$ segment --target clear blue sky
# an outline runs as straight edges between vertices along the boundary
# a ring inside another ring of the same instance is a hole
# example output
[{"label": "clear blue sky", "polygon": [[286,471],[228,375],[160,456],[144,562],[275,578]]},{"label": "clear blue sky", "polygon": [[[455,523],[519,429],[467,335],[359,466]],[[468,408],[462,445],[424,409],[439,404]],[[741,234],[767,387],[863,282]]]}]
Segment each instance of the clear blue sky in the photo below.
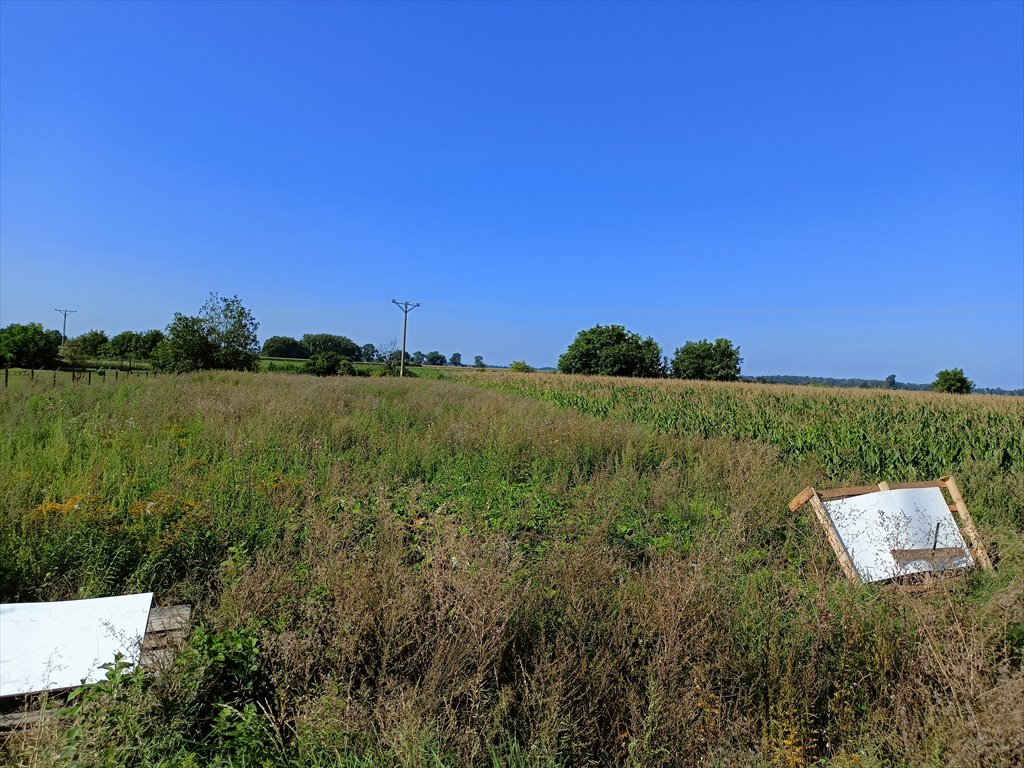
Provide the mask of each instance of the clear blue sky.
[{"label": "clear blue sky", "polygon": [[5,3],[0,3],[0,324],[35,321],[59,328],[55,307],[70,307],[69,333],[165,327],[175,311],[196,313],[210,291],[239,296],[261,322],[260,337],[330,331],[379,345],[401,337],[401,314],[390,298],[423,302],[410,316],[409,349],[551,366],[582,328],[615,322],[658,341],[668,354],[689,339],[728,337],[740,346],[747,375],[781,373],[930,382],[939,369],[959,366],[981,386],[1024,387],[1024,5],[1020,3],[345,3]]}]

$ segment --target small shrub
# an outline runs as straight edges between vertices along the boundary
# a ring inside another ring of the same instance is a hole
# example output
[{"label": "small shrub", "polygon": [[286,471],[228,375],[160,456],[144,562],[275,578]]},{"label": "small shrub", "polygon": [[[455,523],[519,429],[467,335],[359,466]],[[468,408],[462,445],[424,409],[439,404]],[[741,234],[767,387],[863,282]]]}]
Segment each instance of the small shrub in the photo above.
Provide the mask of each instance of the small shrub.
[{"label": "small shrub", "polygon": [[304,367],[304,372],[316,376],[333,376],[339,374],[343,359],[351,368],[351,364],[347,358],[343,358],[335,352],[329,351],[317,354],[307,361]]}]

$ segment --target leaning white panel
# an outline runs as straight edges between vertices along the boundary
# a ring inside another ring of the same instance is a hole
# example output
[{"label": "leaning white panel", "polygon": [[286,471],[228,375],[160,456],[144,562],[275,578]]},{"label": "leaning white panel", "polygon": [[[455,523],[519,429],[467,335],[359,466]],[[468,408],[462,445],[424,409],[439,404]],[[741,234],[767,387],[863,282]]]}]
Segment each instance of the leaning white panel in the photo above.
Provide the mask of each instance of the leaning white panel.
[{"label": "leaning white panel", "polygon": [[71,687],[103,679],[105,672],[100,666],[113,661],[119,652],[134,667],[138,662],[142,640],[146,630],[153,593],[71,601],[0,605],[0,697]]},{"label": "leaning white panel", "polygon": [[[917,573],[971,567],[973,560],[939,487],[882,491],[823,502],[835,531],[853,563],[862,582],[873,582]],[[943,550],[951,553],[946,558],[932,558],[926,554]],[[900,555],[909,551],[920,556]]]}]

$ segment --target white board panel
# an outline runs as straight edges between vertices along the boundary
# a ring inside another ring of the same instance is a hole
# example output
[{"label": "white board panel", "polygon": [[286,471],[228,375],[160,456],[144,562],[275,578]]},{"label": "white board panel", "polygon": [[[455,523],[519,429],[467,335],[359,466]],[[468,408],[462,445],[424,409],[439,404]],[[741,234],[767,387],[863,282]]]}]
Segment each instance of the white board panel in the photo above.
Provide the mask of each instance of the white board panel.
[{"label": "white board panel", "polygon": [[[863,582],[873,582],[917,573],[973,566],[973,560],[941,490],[934,488],[904,489],[877,492],[823,502],[834,528]],[[891,550],[928,550],[958,547],[964,549],[964,555],[945,561],[931,561],[927,559],[899,560],[893,556]]]},{"label": "white board panel", "polygon": [[114,661],[117,652],[134,666],[138,663],[141,643],[145,633],[153,594],[142,594],[84,600],[0,605],[0,697],[71,687],[103,679],[105,672],[100,665]]}]

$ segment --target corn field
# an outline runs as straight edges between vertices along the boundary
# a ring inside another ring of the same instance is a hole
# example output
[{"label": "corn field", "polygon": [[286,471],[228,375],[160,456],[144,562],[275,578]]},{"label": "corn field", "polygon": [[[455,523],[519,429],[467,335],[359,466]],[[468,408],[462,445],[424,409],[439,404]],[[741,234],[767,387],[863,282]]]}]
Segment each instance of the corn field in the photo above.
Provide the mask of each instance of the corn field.
[{"label": "corn field", "polygon": [[970,464],[982,464],[999,473],[1024,473],[1024,399],[992,396],[956,396],[925,393],[840,390],[748,384],[727,384],[546,375],[508,375],[491,373],[465,376],[475,385],[539,399],[589,415],[638,423],[660,432],[704,438],[728,437],[740,441],[755,441],[776,447],[782,456],[797,461],[813,459],[819,463],[827,480],[838,482],[859,478],[868,481],[930,479],[957,471]]}]

